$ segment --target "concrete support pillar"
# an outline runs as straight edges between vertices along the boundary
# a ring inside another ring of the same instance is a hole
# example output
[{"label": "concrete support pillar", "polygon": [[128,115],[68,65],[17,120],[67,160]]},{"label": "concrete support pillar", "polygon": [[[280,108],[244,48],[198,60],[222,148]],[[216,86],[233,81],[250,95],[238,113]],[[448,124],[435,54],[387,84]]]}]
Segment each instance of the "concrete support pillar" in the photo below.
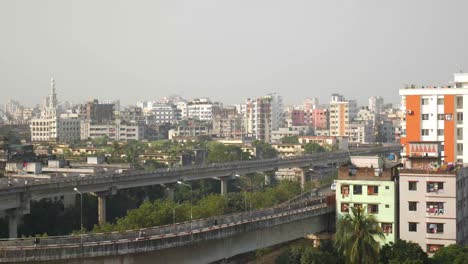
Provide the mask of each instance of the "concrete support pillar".
[{"label": "concrete support pillar", "polygon": [[275,181],[276,170],[271,170],[273,171],[268,171],[264,172],[265,178],[265,185],[273,185]]},{"label": "concrete support pillar", "polygon": [[228,190],[228,177],[222,177],[224,178],[220,178],[221,186],[221,195],[223,196],[227,194]]},{"label": "concrete support pillar", "polygon": [[17,238],[18,236],[18,226],[22,215],[21,214],[17,209],[7,210],[8,225],[9,229],[9,238]]},{"label": "concrete support pillar", "polygon": [[98,200],[98,222],[100,225],[105,223],[106,221],[106,200],[107,196],[105,195],[99,195],[97,196]]},{"label": "concrete support pillar", "polygon": [[310,169],[310,167],[302,167],[301,170],[301,188],[304,192],[305,188],[305,187],[307,180],[307,174],[309,173]]}]

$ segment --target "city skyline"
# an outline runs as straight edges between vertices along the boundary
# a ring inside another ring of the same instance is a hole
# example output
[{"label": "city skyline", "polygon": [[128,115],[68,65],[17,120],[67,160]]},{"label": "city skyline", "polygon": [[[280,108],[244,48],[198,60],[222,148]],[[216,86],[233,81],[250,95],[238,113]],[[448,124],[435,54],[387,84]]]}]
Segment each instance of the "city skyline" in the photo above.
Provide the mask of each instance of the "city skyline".
[{"label": "city skyline", "polygon": [[[297,103],[305,96],[316,96],[323,102],[328,100],[331,93],[337,92],[362,104],[372,95],[381,95],[388,102],[399,103],[398,90],[406,84],[437,85],[446,84],[451,74],[468,68],[465,59],[468,55],[463,46],[467,37],[457,31],[468,24],[462,17],[467,5],[462,1],[450,1],[446,3],[426,1],[424,5],[402,1],[394,1],[377,5],[369,1],[350,1],[346,3],[298,1],[294,4],[271,1],[224,3],[205,0],[194,3],[178,1],[168,3],[156,2],[134,5],[129,2],[92,2],[50,1],[31,3],[8,1],[0,2],[0,27],[7,41],[1,42],[0,69],[4,74],[0,78],[3,105],[8,98],[17,99],[27,105],[36,104],[47,90],[47,80],[52,76],[58,81],[59,95],[62,101],[83,101],[91,96],[97,98],[122,99],[122,104],[127,105],[143,99],[151,99],[171,94],[182,94],[189,98],[204,96],[230,104],[238,103],[248,97],[255,97],[274,91],[284,96],[287,103]],[[444,14],[449,14],[450,19],[444,19]]]}]

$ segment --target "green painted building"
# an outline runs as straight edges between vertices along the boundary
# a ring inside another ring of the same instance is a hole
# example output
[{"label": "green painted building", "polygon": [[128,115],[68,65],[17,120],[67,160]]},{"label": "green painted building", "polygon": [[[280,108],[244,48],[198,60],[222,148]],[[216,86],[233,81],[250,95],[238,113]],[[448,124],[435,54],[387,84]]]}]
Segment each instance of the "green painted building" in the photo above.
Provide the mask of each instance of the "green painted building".
[{"label": "green painted building", "polygon": [[385,240],[378,239],[381,245],[396,241],[399,233],[398,224],[399,215],[398,200],[398,167],[399,163],[393,162],[385,162],[380,158],[376,156],[359,156],[357,157],[351,157],[351,164],[340,166],[338,178],[336,182],[336,210],[338,218],[350,212],[349,208],[353,206],[366,208],[366,212],[370,214],[374,214],[385,235]]}]

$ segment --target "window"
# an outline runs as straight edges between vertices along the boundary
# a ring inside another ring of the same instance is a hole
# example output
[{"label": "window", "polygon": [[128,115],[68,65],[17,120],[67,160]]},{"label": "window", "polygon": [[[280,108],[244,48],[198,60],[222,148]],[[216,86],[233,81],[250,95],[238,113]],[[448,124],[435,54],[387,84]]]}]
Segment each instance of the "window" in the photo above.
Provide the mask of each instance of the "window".
[{"label": "window", "polygon": [[421,100],[421,105],[428,105],[429,103],[429,99],[428,98],[424,98],[422,99]]},{"label": "window", "polygon": [[444,98],[438,98],[437,100],[437,104],[440,105],[444,105]]},{"label": "window", "polygon": [[443,215],[444,213],[444,203],[442,202],[427,202],[426,205],[426,211],[428,214],[439,215]]},{"label": "window", "polygon": [[382,223],[381,225],[382,229],[385,234],[391,234],[393,230],[392,229],[392,223]]},{"label": "window", "polygon": [[370,195],[378,195],[378,186],[368,186],[367,190],[367,194]]},{"label": "window", "polygon": [[439,136],[443,136],[444,134],[444,129],[438,129],[437,132],[438,137]]},{"label": "window", "polygon": [[367,213],[372,214],[378,214],[379,210],[378,205],[376,204],[368,204],[367,209]]},{"label": "window", "polygon": [[341,193],[343,198],[348,197],[350,192],[349,185],[341,185]]},{"label": "window", "polygon": [[428,136],[429,134],[429,129],[421,129],[421,135],[424,136]]},{"label": "window", "polygon": [[409,232],[417,232],[417,223],[413,222],[409,222],[408,228]]},{"label": "window", "polygon": [[439,191],[444,189],[444,183],[442,182],[427,182],[427,192],[430,193],[435,193],[439,192]]},{"label": "window", "polygon": [[459,109],[463,108],[463,97],[458,97],[456,98],[457,104],[457,108]]},{"label": "window", "polygon": [[410,181],[408,182],[409,184],[408,190],[412,191],[416,191],[417,189],[417,182],[415,181]]},{"label": "window", "polygon": [[408,202],[409,210],[410,211],[417,211],[417,202]]},{"label": "window", "polygon": [[357,195],[361,195],[362,193],[362,185],[354,185],[353,188],[353,194]]},{"label": "window", "polygon": [[439,234],[444,232],[444,224],[440,223],[427,223],[427,233],[439,233]]},{"label": "window", "polygon": [[421,117],[422,120],[429,120],[429,114],[422,114]]},{"label": "window", "polygon": [[349,212],[349,203],[341,203],[341,212]]},{"label": "window", "polygon": [[457,143],[457,151],[459,152],[463,152],[463,144],[461,143]]},{"label": "window", "polygon": [[438,114],[437,117],[438,120],[444,120],[445,115],[443,114]]},{"label": "window", "polygon": [[458,114],[457,112],[457,120],[462,121],[463,121],[463,112],[459,112]]}]

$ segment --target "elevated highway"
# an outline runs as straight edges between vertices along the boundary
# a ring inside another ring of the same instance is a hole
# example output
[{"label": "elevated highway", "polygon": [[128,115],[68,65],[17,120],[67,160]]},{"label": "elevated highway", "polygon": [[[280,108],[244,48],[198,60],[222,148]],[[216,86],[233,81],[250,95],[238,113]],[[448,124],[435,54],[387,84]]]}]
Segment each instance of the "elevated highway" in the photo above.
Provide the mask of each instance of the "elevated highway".
[{"label": "elevated highway", "polygon": [[228,215],[165,226],[121,232],[41,238],[38,244],[32,239],[20,239],[0,240],[0,262],[21,263],[87,263],[91,264],[136,263],[207,263],[227,258],[244,253],[297,239],[312,233],[327,231],[335,223],[334,213],[334,205],[328,205],[323,197],[315,197],[267,209]]},{"label": "elevated highway", "polygon": [[190,181],[204,179],[215,178],[220,180],[222,194],[227,193],[227,181],[235,174],[244,174],[256,172],[264,172],[267,177],[273,177],[275,171],[279,168],[291,168],[296,167],[304,169],[301,179],[302,186],[304,186],[308,169],[314,166],[320,165],[342,163],[349,161],[349,155],[376,155],[400,152],[401,146],[391,146],[361,149],[349,151],[340,151],[320,153],[293,157],[242,161],[196,166],[187,166],[175,168],[160,169],[153,171],[122,174],[99,175],[75,178],[65,178],[36,183],[26,185],[0,189],[0,211],[7,215],[9,221],[10,237],[17,237],[17,226],[21,215],[29,213],[29,205],[31,200],[38,200],[48,197],[74,194],[74,188],[78,188],[83,193],[92,193],[98,196],[98,214],[100,223],[105,222],[105,215],[106,197],[115,193],[120,189],[172,183],[179,181]]}]

